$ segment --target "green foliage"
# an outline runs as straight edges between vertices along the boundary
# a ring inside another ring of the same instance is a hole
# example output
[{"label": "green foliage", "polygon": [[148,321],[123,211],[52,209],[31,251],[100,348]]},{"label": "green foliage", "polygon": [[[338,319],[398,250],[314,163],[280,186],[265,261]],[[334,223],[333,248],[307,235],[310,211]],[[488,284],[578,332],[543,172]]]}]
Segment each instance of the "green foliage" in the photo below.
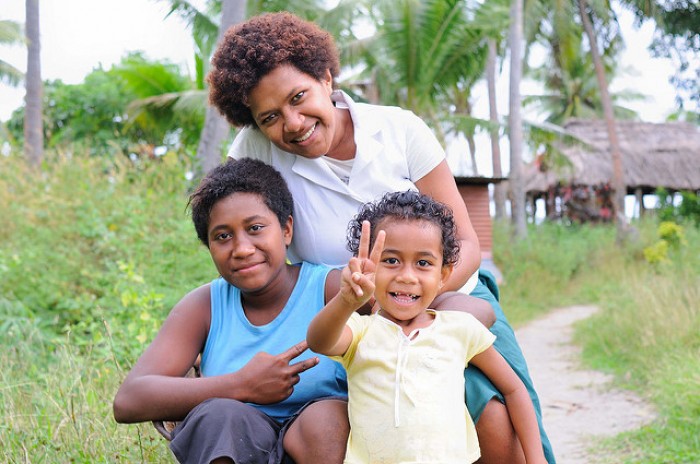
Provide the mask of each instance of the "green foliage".
[{"label": "green foliage", "polygon": [[508,239],[511,230],[503,224],[498,224],[494,231],[494,241],[504,245],[494,246],[494,262],[508,264],[500,267],[504,277],[502,289],[503,306],[508,309],[508,316],[512,323],[517,324],[549,310],[553,307],[561,306],[574,301],[575,294],[570,295],[569,285],[598,267],[605,258],[598,251],[614,244],[615,236],[613,227],[569,227],[559,224],[547,222],[537,226],[531,226],[528,235],[534,238],[522,241],[513,242]]},{"label": "green foliage", "polygon": [[215,276],[205,249],[199,245],[191,223],[185,211],[187,182],[184,175],[186,168],[172,152],[161,159],[137,166],[125,161],[119,164],[110,164],[101,159],[55,157],[46,163],[46,174],[39,175],[26,171],[20,159],[0,158],[0,170],[18,174],[0,178],[0,215],[11,220],[0,231],[0,292],[11,304],[14,312],[25,311],[40,325],[49,327],[50,341],[71,332],[73,345],[111,352],[105,332],[105,323],[124,339],[113,348],[119,361],[130,363],[152,337],[170,308],[187,291]]},{"label": "green foliage", "polygon": [[668,221],[680,223],[686,221],[694,223],[696,227],[700,227],[700,197],[695,193],[688,191],[680,191],[680,203],[676,205],[673,200],[675,196],[662,188],[658,188],[655,194],[659,199],[659,204],[657,207],[657,214],[661,221]]},{"label": "green foliage", "polygon": [[[504,224],[496,224],[494,239],[495,259],[506,279],[501,286],[503,307],[513,323],[521,323],[552,307],[572,304],[595,303],[601,307],[601,312],[577,325],[576,338],[583,345],[585,359],[593,367],[616,375],[616,385],[634,389],[654,403],[660,418],[644,428],[617,436],[602,443],[603,463],[692,463],[700,461],[700,372],[700,269],[700,230],[694,227],[682,229],[675,224],[658,227],[654,220],[638,223],[640,242],[619,246],[615,244],[613,226],[586,226],[570,228],[549,224],[533,227],[524,242],[513,245]],[[661,235],[668,250],[662,266],[648,266],[645,260],[646,245],[658,241]],[[676,251],[665,239],[680,244]],[[591,443],[598,449],[600,443]]]},{"label": "green foliage", "polygon": [[[48,148],[96,156],[134,155],[144,157],[153,157],[155,146],[164,146],[171,150],[195,152],[204,117],[204,95],[183,93],[192,89],[192,84],[176,65],[150,61],[140,54],[129,54],[107,72],[99,67],[87,75],[82,83],[70,85],[58,80],[44,82],[44,101],[43,105],[44,137]],[[7,125],[10,135],[9,140],[19,146],[23,143],[24,106],[14,111]],[[153,100],[153,96],[161,97]]]}]

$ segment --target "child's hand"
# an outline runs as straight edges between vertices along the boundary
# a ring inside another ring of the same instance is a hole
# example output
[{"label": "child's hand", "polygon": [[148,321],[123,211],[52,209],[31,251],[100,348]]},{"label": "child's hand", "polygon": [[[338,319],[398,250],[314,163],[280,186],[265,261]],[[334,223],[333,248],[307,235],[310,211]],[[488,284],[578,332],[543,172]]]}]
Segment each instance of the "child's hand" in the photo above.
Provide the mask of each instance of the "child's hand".
[{"label": "child's hand", "polygon": [[376,239],[371,251],[369,250],[370,238],[370,223],[367,221],[363,221],[359,247],[357,256],[350,259],[349,264],[342,270],[340,293],[345,301],[352,306],[354,310],[368,302],[374,293],[375,285],[374,281],[375,275],[375,271],[384,247],[385,237],[385,232],[382,230],[377,233]]}]

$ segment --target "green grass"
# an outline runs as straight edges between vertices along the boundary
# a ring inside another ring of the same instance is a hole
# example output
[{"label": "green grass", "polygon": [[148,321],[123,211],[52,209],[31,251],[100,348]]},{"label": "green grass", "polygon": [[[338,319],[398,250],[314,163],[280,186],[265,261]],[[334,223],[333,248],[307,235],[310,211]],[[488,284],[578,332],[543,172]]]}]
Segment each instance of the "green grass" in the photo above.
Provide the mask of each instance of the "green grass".
[{"label": "green grass", "polygon": [[[41,173],[29,172],[19,158],[0,157],[0,218],[0,356],[0,463],[174,462],[165,442],[150,424],[117,425],[112,418],[111,401],[122,378],[151,338],[174,303],[192,288],[216,277],[207,250],[198,243],[184,205],[190,185],[183,174],[189,167],[172,155],[136,166],[50,153]],[[549,224],[530,228],[529,239],[514,245],[504,224],[495,227],[495,258],[506,280],[501,287],[502,305],[515,327],[560,306],[597,303],[603,311],[578,326],[577,339],[583,346],[586,363],[615,375],[618,385],[633,389],[654,403],[660,414],[654,424],[600,443],[610,463],[700,463],[700,304],[700,231],[685,224],[686,242],[679,250],[671,249],[668,260],[652,265],[645,260],[643,250],[659,240],[655,221],[639,223],[639,241],[622,247],[616,245],[613,227],[565,227]]]},{"label": "green grass", "polygon": [[584,348],[584,360],[590,367],[614,374],[616,386],[634,390],[653,404],[660,414],[658,420],[640,430],[626,433],[592,446],[598,450],[601,446],[606,463],[698,463],[700,457],[700,230],[685,223],[686,242],[677,249],[671,248],[666,261],[651,264],[644,259],[644,249],[659,240],[657,222],[651,218],[636,224],[640,235],[637,240],[620,247],[616,244],[613,226],[570,229],[550,224],[531,228],[525,242],[508,247],[508,228],[502,225],[496,231],[495,258],[504,275],[505,282],[501,287],[503,305],[515,325],[521,324],[552,308],[575,304],[595,303],[603,309],[595,316],[577,325],[576,339]]}]

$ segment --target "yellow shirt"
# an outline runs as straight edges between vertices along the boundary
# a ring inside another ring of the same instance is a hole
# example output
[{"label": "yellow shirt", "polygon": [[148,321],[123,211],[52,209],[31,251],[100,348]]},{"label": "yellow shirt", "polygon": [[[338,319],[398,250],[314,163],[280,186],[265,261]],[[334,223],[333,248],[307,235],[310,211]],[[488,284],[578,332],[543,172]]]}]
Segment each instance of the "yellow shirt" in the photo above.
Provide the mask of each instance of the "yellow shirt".
[{"label": "yellow shirt", "polygon": [[349,413],[351,428],[345,460],[347,464],[469,463],[478,459],[480,455],[476,432],[465,405],[464,370],[470,359],[492,345],[496,337],[472,316],[466,313],[448,311],[436,312],[428,310],[436,315],[433,324],[406,336],[398,325],[379,315],[365,316],[353,314],[347,323],[353,333],[352,343],[344,356],[334,358],[346,366],[348,377]]}]

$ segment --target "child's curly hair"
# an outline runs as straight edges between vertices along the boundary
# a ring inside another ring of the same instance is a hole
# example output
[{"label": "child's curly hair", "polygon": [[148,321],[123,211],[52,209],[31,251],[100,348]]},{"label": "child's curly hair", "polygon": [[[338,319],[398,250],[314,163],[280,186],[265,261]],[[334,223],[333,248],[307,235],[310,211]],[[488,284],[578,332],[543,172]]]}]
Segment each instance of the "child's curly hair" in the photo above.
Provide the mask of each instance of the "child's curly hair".
[{"label": "child's curly hair", "polygon": [[250,93],[263,77],[281,65],[288,64],[320,81],[326,76],[328,70],[335,81],[340,71],[339,56],[334,40],[330,34],[312,22],[306,21],[288,12],[280,12],[255,16],[244,22],[233,26],[226,32],[211,61],[211,69],[207,77],[210,90],[209,99],[233,126],[255,126],[255,121],[247,104]]},{"label": "child's curly hair", "polygon": [[188,205],[191,209],[192,219],[199,239],[205,246],[209,247],[208,233],[211,211],[218,202],[235,193],[250,193],[259,195],[265,204],[278,218],[282,227],[292,214],[294,205],[292,195],[285,180],[275,168],[255,159],[247,158],[236,160],[228,158],[228,161],[214,168],[204,177],[196,189],[189,197]]},{"label": "child's curly hair", "polygon": [[347,238],[347,247],[355,257],[358,253],[363,221],[369,221],[371,228],[370,250],[374,243],[380,222],[389,218],[401,221],[423,220],[434,224],[442,231],[443,265],[453,265],[459,260],[460,244],[456,234],[456,227],[451,209],[447,206],[427,196],[415,191],[409,190],[407,191],[386,193],[378,202],[370,202],[363,205],[358,213],[349,224]]}]

